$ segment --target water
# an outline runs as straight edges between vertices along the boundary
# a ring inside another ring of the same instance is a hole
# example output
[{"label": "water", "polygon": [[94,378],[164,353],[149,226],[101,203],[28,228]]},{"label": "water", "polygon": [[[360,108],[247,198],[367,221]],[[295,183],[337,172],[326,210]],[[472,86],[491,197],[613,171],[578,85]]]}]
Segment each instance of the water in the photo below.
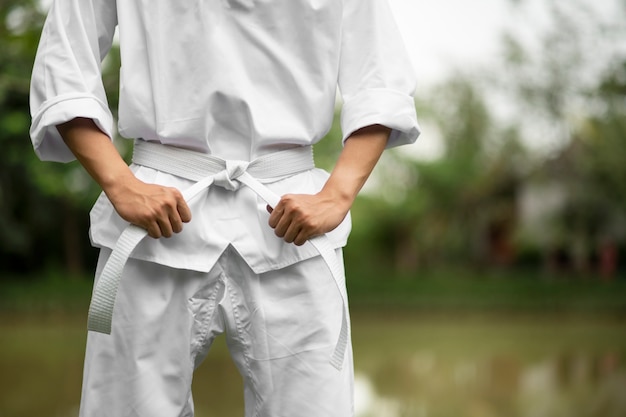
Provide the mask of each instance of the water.
[{"label": "water", "polygon": [[[626,319],[606,316],[589,316],[486,314],[428,314],[396,311],[355,311],[353,315],[353,334],[356,368],[355,392],[357,417],[621,417],[626,416]],[[84,344],[84,319],[83,315],[15,317],[0,315],[0,417],[46,416],[67,417],[77,415]],[[219,340],[196,376],[194,383],[197,417],[242,417],[243,413],[241,380],[229,359],[224,342]]]},{"label": "water", "polygon": [[446,416],[477,417],[485,416],[528,417],[626,416],[626,348],[623,321],[598,317],[487,315],[475,316],[453,315],[435,317],[391,315],[367,320],[371,313],[363,316],[354,337],[357,353],[357,384],[359,417],[442,417]]}]

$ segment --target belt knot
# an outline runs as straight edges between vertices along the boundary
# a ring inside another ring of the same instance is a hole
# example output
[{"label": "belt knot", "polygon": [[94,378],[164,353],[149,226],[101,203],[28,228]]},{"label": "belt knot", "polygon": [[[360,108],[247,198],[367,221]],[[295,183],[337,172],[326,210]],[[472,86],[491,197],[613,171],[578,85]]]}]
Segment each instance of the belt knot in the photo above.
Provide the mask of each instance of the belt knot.
[{"label": "belt knot", "polygon": [[229,190],[234,191],[240,188],[241,184],[237,179],[240,176],[247,171],[249,164],[247,161],[233,160],[226,160],[224,169],[215,174],[214,179],[214,184]]}]

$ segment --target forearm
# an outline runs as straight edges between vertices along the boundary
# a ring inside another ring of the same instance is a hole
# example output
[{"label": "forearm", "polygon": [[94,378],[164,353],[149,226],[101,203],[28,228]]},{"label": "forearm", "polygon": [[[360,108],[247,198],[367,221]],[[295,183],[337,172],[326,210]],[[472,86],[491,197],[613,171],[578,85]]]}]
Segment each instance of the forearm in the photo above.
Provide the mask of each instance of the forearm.
[{"label": "forearm", "polygon": [[357,195],[369,177],[385,148],[390,134],[390,128],[378,125],[372,125],[357,131],[346,140],[344,147],[328,180],[321,192],[330,196],[338,204],[349,209]]},{"label": "forearm", "polygon": [[91,119],[77,118],[66,123],[56,126],[68,147],[91,176],[101,187],[107,195],[114,194],[119,187],[136,179],[116,149],[109,137],[102,132]]},{"label": "forearm", "polygon": [[181,231],[183,222],[189,222],[191,218],[191,213],[181,193],[176,189],[153,184],[147,184],[137,179],[121,157],[108,136],[101,132],[91,119],[78,118],[57,127],[66,144],[86,170],[102,188],[107,195],[119,215],[127,221],[147,230],[150,236],[157,238],[163,236],[168,237]]}]

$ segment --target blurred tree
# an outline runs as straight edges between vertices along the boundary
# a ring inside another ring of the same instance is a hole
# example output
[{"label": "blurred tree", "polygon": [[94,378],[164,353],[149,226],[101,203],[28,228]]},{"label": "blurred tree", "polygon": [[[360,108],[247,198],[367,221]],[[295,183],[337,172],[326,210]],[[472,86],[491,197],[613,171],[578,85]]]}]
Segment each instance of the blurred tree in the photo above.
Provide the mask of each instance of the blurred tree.
[{"label": "blurred tree", "polygon": [[[429,160],[416,158],[402,149],[386,152],[364,193],[359,197],[352,211],[356,226],[346,253],[346,261],[366,272],[394,269],[410,274],[423,267],[445,264],[509,264],[514,258],[513,238],[519,233],[519,196],[529,185],[556,179],[568,198],[543,234],[555,229],[553,243],[564,242],[574,248],[583,239],[590,248],[606,237],[624,243],[626,203],[626,164],[622,163],[626,128],[625,115],[626,61],[622,51],[614,55],[610,46],[624,37],[623,15],[612,16],[612,22],[604,22],[580,1],[565,3],[551,0],[551,27],[536,29],[535,44],[526,45],[527,33],[511,31],[505,38],[504,64],[493,73],[457,74],[421,97],[417,105],[420,118],[426,128],[421,141],[442,138],[443,155]],[[37,0],[7,0],[0,2],[0,49],[4,54],[0,64],[0,210],[0,260],[3,270],[34,270],[63,258],[63,266],[79,272],[96,254],[87,250],[87,212],[99,190],[78,164],[41,163],[34,154],[27,134],[30,122],[28,106],[29,77],[44,16]],[[337,116],[326,138],[316,146],[316,163],[330,171],[342,146]],[[104,80],[112,110],[117,108],[119,53],[115,47],[103,64]],[[535,235],[526,244],[539,245]],[[516,7],[522,8],[526,2],[519,0]],[[508,117],[500,118],[503,109]],[[58,245],[60,235],[64,244]]]},{"label": "blurred tree", "polygon": [[614,202],[622,212],[626,214],[626,164],[624,160],[624,149],[626,149],[626,57],[621,62],[617,63],[609,69],[604,77],[600,80],[599,87],[590,99],[599,103],[601,110],[589,116],[577,129],[582,140],[588,144],[588,159],[583,167],[595,185],[604,196]]},{"label": "blurred tree", "polygon": [[597,259],[597,270],[608,277],[614,275],[617,268],[617,253],[610,256],[609,252],[617,252],[617,247],[626,245],[626,166],[624,155],[626,147],[626,59],[610,69],[600,81],[599,88],[590,95],[589,99],[602,104],[602,110],[588,116],[575,126],[575,143],[578,147],[579,152],[575,160],[578,183],[571,187],[567,210],[564,214],[563,222],[575,230],[581,236],[591,242],[592,252],[585,254],[587,259],[593,256]]},{"label": "blurred tree", "polygon": [[626,8],[615,3],[614,14],[602,15],[593,3],[583,1],[563,2],[549,1],[548,23],[531,42],[524,34],[513,29],[505,37],[505,64],[495,76],[507,102],[512,103],[513,123],[519,126],[525,143],[533,152],[529,177],[524,181],[523,194],[533,200],[534,210],[543,212],[543,216],[535,217],[531,225],[527,220],[518,233],[526,247],[535,246],[543,251],[547,266],[555,270],[589,270],[607,241],[611,245],[624,244],[626,232],[624,189],[625,167],[622,156],[626,138],[624,102],[624,56],[623,41],[626,31],[623,21],[626,16]]},{"label": "blurred tree", "polygon": [[[422,119],[433,123],[443,142],[443,155],[433,160],[417,159],[402,148],[386,153],[375,173],[376,189],[359,199],[352,210],[356,222],[363,223],[353,233],[346,257],[350,262],[352,250],[374,263],[407,275],[425,267],[452,264],[485,263],[508,264],[513,261],[512,241],[517,214],[516,209],[517,190],[526,165],[525,152],[519,141],[517,129],[500,127],[494,120],[477,86],[477,80],[467,76],[459,75],[430,92],[424,102],[418,104],[418,111]],[[436,135],[428,131],[420,140],[434,140]]]},{"label": "blurred tree", "polygon": [[330,130],[323,139],[314,146],[314,157],[316,166],[326,170],[330,172],[332,169],[342,149],[342,142],[341,144],[342,135],[340,123],[340,112],[337,108]]},{"label": "blurred tree", "polygon": [[[34,154],[28,135],[30,120],[28,102],[31,70],[45,14],[37,0],[5,0],[0,3],[0,50],[4,51],[0,65],[0,145],[3,151],[0,155],[0,260],[4,272],[33,270],[63,261],[61,265],[73,273],[83,272],[85,262],[93,262],[93,252],[85,251],[89,244],[86,233],[87,223],[87,212],[99,190],[77,163],[66,164],[42,163]],[[117,70],[119,58],[115,50],[107,62],[105,83],[109,88],[114,108],[117,100]]]},{"label": "blurred tree", "polygon": [[586,270],[605,242],[624,245],[626,234],[626,209],[625,190],[626,166],[623,162],[623,151],[626,139],[626,115],[624,103],[625,78],[623,41],[626,30],[622,22],[626,16],[626,9],[619,6],[609,20],[603,17],[589,4],[581,1],[567,2],[550,1],[550,24],[539,37],[537,46],[525,44],[520,34],[510,33],[505,37],[506,55],[503,72],[510,76],[500,78],[501,89],[515,105],[517,124],[523,128],[525,140],[539,157],[534,159],[533,175],[526,181],[527,192],[550,197],[560,193],[558,208],[550,211],[547,221],[533,233],[523,232],[527,241],[532,240],[544,250],[549,267]]},{"label": "blurred tree", "polygon": [[34,1],[3,1],[0,5],[0,48],[5,56],[0,63],[0,141],[3,151],[0,155],[0,246],[4,270],[14,267],[24,266],[39,262],[35,242],[37,234],[42,228],[41,223],[50,222],[43,217],[53,213],[49,210],[49,201],[36,193],[37,189],[29,175],[28,160],[33,157],[27,135],[30,122],[28,107],[29,75],[41,27],[42,16],[38,12]]},{"label": "blurred tree", "polygon": [[[410,272],[427,265],[458,264],[510,265],[513,261],[520,241],[527,246],[539,246],[543,237],[536,234],[529,237],[520,232],[522,194],[537,182],[558,180],[558,187],[568,195],[567,200],[545,228],[536,230],[541,235],[554,234],[553,247],[565,240],[569,251],[589,256],[586,245],[594,245],[608,229],[612,235],[623,234],[623,197],[626,166],[623,162],[624,120],[624,68],[615,64],[614,54],[624,54],[615,44],[625,30],[617,14],[609,21],[602,20],[588,3],[577,1],[569,3],[549,1],[550,25],[544,28],[533,25],[536,35],[527,46],[529,21],[504,36],[504,61],[495,71],[467,75],[457,74],[425,96],[419,106],[421,120],[431,124],[442,139],[445,150],[440,158],[429,161],[415,160],[397,151],[387,154],[378,173],[379,191],[359,200],[353,210],[355,220],[364,221],[374,213],[376,220],[355,230],[350,245],[368,247],[366,251],[357,249],[361,260],[394,259],[395,269]],[[428,133],[418,140],[432,140],[434,135]]]}]

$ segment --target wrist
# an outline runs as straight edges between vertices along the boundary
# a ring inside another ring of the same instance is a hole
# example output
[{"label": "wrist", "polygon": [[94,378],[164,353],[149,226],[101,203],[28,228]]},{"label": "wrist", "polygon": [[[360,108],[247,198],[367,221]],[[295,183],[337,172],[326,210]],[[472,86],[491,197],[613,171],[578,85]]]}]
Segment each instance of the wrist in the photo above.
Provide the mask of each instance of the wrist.
[{"label": "wrist", "polygon": [[332,181],[328,181],[322,189],[319,194],[325,199],[347,212],[349,211],[356,197],[357,193],[349,189],[349,188],[334,184]]},{"label": "wrist", "polygon": [[139,181],[132,173],[129,169],[127,172],[120,172],[116,174],[110,174],[100,179],[100,184],[103,191],[112,202],[117,201],[120,197],[120,196],[125,194],[133,188],[133,184]]}]

